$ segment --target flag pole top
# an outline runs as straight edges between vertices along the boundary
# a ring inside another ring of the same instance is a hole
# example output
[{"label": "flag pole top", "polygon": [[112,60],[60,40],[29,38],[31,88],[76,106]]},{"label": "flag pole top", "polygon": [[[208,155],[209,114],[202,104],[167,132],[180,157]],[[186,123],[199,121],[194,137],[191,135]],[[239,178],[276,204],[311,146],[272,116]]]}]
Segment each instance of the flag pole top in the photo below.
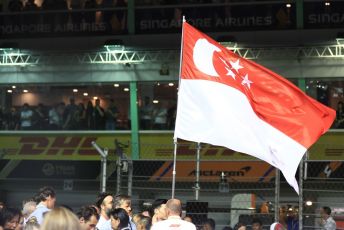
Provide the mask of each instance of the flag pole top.
[{"label": "flag pole top", "polygon": [[186,22],[185,15],[183,15],[182,21],[183,23]]}]

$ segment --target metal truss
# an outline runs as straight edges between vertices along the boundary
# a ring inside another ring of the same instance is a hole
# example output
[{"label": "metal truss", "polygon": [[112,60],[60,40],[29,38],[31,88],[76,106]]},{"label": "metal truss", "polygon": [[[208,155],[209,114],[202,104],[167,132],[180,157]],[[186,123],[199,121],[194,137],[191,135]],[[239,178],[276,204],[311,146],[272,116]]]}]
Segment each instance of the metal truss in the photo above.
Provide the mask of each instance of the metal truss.
[{"label": "metal truss", "polygon": [[299,47],[294,47],[262,48],[241,48],[235,47],[231,48],[231,47],[228,48],[238,55],[248,59],[289,59],[291,58],[296,59],[319,58],[344,58],[344,45],[333,45],[331,46],[321,46]]},{"label": "metal truss", "polygon": [[91,53],[87,53],[78,56],[79,63],[98,64],[127,64],[125,63],[133,64],[137,64],[149,62],[174,62],[178,60],[179,56],[177,50],[170,50],[148,51],[127,51],[122,51],[99,52]]},{"label": "metal truss", "polygon": [[[62,64],[132,64],[155,63],[165,63],[178,62],[180,55],[180,50],[158,50],[136,51],[125,50],[113,51],[88,52],[80,53],[62,53],[64,52],[37,53],[33,54],[28,51],[18,51],[12,52],[0,52],[0,66],[15,66],[36,65],[51,64],[49,65]],[[266,59],[298,59],[321,58],[344,58],[344,45],[340,44],[336,45],[327,46],[293,47],[278,47],[256,48],[232,47],[226,47],[240,56],[249,59],[257,59],[261,60]]]},{"label": "metal truss", "polygon": [[5,52],[0,53],[0,66],[15,66],[32,65],[36,65],[40,64],[40,56],[42,55],[35,55],[27,53],[23,53],[19,51],[11,52],[7,52],[3,51]]}]

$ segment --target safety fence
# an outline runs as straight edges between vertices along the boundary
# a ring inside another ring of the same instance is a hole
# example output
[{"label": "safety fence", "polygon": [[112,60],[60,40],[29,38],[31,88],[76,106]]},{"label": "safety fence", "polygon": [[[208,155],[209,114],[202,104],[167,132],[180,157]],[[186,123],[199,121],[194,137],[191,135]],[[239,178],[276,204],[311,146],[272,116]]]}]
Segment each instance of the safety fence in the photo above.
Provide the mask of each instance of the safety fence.
[{"label": "safety fence", "polygon": [[[190,216],[196,224],[201,225],[206,219],[211,218],[215,220],[218,229],[228,226],[233,227],[240,222],[250,227],[255,218],[260,219],[266,228],[273,222],[277,220],[293,229],[321,229],[321,208],[328,205],[332,210],[332,215],[337,224],[337,229],[343,229],[344,215],[344,166],[342,158],[344,146],[341,142],[340,136],[331,136],[330,139],[338,139],[338,142],[331,142],[327,139],[323,139],[310,149],[304,160],[300,171],[296,173],[301,190],[300,196],[287,184],[283,176],[270,165],[249,156],[219,147],[201,144],[199,159],[197,157],[197,147],[196,143],[182,142],[178,145],[176,171],[175,197],[183,201],[183,216]],[[4,198],[10,203],[17,204],[20,199],[27,198],[28,194],[33,194],[39,186],[50,185],[54,187],[59,195],[59,200],[76,208],[93,201],[100,190],[99,183],[102,177],[101,171],[100,156],[87,160],[57,160],[55,154],[53,159],[33,159],[20,160],[14,152],[5,151],[0,162],[0,199]],[[106,164],[106,190],[114,193],[131,194],[134,213],[152,208],[154,201],[158,199],[167,199],[171,198],[173,162],[173,145],[170,139],[163,135],[142,137],[140,147],[141,160],[133,160],[131,169],[128,160],[130,156],[130,144],[119,148],[108,147],[110,156]],[[57,140],[47,138],[48,144]],[[98,141],[103,148],[106,142]],[[199,170],[197,170],[197,158],[199,162]],[[34,145],[33,151],[40,148]],[[132,178],[128,171],[132,170]],[[89,150],[86,146],[83,151]],[[117,177],[119,171],[121,176]]]}]

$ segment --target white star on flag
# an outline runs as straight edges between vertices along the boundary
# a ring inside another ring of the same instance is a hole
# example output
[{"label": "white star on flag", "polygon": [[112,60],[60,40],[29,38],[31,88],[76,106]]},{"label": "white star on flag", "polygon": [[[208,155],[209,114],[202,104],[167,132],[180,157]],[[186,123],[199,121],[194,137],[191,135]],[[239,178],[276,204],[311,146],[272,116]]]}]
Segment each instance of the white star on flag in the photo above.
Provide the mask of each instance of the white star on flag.
[{"label": "white star on flag", "polygon": [[239,59],[235,62],[230,61],[230,63],[232,67],[232,68],[236,70],[237,73],[239,69],[243,68],[244,67],[240,66],[239,61]]},{"label": "white star on flag", "polygon": [[254,83],[248,79],[248,74],[246,74],[244,78],[245,79],[243,79],[241,84],[243,85],[247,85],[248,88],[250,88],[250,84]]},{"label": "white star on flag", "polygon": [[235,81],[235,75],[232,70],[228,69],[230,68],[225,67],[227,71],[228,71],[226,75],[229,76],[231,76]]},{"label": "white star on flag", "polygon": [[231,76],[235,81],[235,76],[234,72],[230,69],[226,61],[220,57],[220,59],[225,65],[226,67],[224,68],[228,71],[226,75],[229,76]]}]

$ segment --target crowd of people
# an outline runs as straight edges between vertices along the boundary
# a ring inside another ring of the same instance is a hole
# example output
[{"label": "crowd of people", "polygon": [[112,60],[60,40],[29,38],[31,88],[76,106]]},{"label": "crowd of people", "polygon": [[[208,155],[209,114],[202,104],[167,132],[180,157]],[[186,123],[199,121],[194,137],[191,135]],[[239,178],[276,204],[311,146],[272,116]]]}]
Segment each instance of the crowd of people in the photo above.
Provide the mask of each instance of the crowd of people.
[{"label": "crowd of people", "polygon": [[[0,16],[0,20],[5,21],[7,25],[18,26],[27,25],[31,26],[38,25],[49,25],[50,27],[49,32],[66,31],[59,27],[64,27],[67,25],[74,25],[69,28],[79,28],[74,31],[82,31],[82,28],[90,27],[90,25],[98,28],[94,31],[110,31],[120,33],[127,31],[127,0],[117,0],[113,1],[107,0],[82,0],[78,1],[70,0],[44,0],[40,1],[28,0],[10,0],[7,5],[5,14]],[[0,10],[5,7],[0,4]]]},{"label": "crowd of people", "polygon": [[[204,219],[200,222],[194,223],[193,219],[191,215],[182,216],[182,204],[180,200],[176,199],[158,199],[148,208],[144,208],[137,213],[133,213],[131,197],[126,195],[115,195],[104,192],[99,194],[94,203],[90,203],[82,207],[78,210],[74,212],[72,208],[66,205],[55,206],[57,196],[53,188],[49,187],[42,187],[34,197],[23,202],[21,209],[11,207],[0,201],[0,230],[162,230],[166,229],[191,230],[216,230],[216,224],[214,219],[208,218]],[[331,216],[331,210],[328,206],[321,209],[321,220],[319,224],[323,230],[336,230],[336,223]],[[233,228],[226,226],[221,229],[225,230],[244,230],[248,229],[257,230],[263,230],[263,222],[258,218],[254,218],[247,229],[246,223],[240,222],[236,224]],[[298,229],[298,225],[291,227],[283,221],[277,222],[270,225],[270,230],[291,230]]]},{"label": "crowd of people", "polygon": [[[0,130],[117,130],[130,129],[130,118],[125,118],[119,110],[115,104],[113,99],[108,100],[106,109],[101,106],[100,99],[96,99],[94,104],[89,100],[86,106],[81,102],[77,104],[72,97],[67,105],[64,102],[58,103],[50,108],[41,104],[35,107],[33,107],[26,103],[20,108],[13,107],[9,109],[2,109],[0,106]],[[153,104],[149,97],[145,97],[144,104],[139,109],[140,125],[140,129],[145,130],[166,130],[174,128],[176,108],[175,104],[169,107],[163,102],[157,104]]]},{"label": "crowd of people", "polygon": [[[6,109],[0,107],[0,130],[123,130],[130,129],[130,115],[123,115],[123,111],[119,111],[113,99],[108,100],[106,108],[102,107],[99,99],[95,99],[95,105],[89,100],[86,106],[81,102],[77,104],[72,97],[68,105],[63,102],[58,103],[51,107],[40,104],[34,107],[26,103],[21,107],[13,107]],[[149,97],[145,97],[142,105],[138,108],[139,122],[139,128],[142,130],[174,130],[176,115],[176,102],[168,103],[163,101],[154,105]],[[336,119],[333,124],[332,128],[340,129],[344,128],[344,103],[339,101],[336,111]]]}]

